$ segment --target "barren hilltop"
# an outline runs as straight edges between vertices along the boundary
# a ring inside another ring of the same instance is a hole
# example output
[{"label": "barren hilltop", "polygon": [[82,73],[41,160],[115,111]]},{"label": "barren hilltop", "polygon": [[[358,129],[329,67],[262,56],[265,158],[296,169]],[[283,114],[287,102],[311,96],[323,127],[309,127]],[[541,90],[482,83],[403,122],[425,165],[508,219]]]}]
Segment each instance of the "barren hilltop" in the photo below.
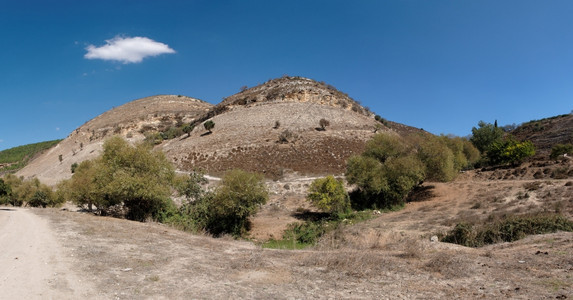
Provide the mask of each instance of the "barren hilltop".
[{"label": "barren hilltop", "polygon": [[[119,135],[133,142],[152,138],[156,148],[164,151],[180,171],[189,171],[197,167],[205,169],[209,174],[218,175],[227,170],[237,168],[259,172],[272,179],[276,179],[293,172],[306,175],[343,174],[347,158],[362,151],[365,143],[375,132],[388,131],[402,134],[419,129],[387,121],[383,124],[374,118],[374,114],[344,93],[329,85],[306,78],[285,76],[242,91],[226,98],[216,106],[200,100],[183,96],[161,95],[136,100],[110,110],[82,125],[56,146],[40,156],[17,173],[22,177],[35,177],[50,185],[71,177],[71,165],[97,156],[106,137]],[[211,119],[215,124],[212,134],[206,131],[201,123]],[[183,134],[180,128],[186,124],[193,124],[194,130],[189,134]],[[323,127],[319,124],[322,118],[329,124]]]}]

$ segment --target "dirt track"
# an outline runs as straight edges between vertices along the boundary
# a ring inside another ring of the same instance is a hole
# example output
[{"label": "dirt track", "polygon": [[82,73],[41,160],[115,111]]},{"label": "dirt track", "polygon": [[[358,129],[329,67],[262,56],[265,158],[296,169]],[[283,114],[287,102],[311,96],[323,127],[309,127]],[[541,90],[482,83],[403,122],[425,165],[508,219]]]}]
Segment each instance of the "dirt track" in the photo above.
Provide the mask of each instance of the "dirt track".
[{"label": "dirt track", "polygon": [[72,270],[74,269],[63,253],[60,245],[55,238],[47,221],[26,209],[20,208],[3,208],[0,211],[0,299],[76,299],[88,297],[93,298],[89,285],[77,278]]}]

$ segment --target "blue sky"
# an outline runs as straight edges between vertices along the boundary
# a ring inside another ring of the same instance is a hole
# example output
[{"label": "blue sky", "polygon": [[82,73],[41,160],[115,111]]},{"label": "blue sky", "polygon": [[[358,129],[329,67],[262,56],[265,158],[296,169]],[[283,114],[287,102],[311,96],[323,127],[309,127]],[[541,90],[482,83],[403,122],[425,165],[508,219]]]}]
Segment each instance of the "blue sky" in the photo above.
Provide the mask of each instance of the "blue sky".
[{"label": "blue sky", "polygon": [[245,85],[250,87],[285,74],[307,77],[333,85],[386,119],[425,129],[435,134],[448,133],[464,136],[481,120],[503,125],[569,113],[573,110],[573,1],[458,1],[339,1],[335,0],[277,1],[270,0],[250,1],[58,1],[0,0],[0,104],[0,150],[20,145],[65,137],[88,120],[112,108],[139,98],[160,94],[186,95],[216,104]]}]

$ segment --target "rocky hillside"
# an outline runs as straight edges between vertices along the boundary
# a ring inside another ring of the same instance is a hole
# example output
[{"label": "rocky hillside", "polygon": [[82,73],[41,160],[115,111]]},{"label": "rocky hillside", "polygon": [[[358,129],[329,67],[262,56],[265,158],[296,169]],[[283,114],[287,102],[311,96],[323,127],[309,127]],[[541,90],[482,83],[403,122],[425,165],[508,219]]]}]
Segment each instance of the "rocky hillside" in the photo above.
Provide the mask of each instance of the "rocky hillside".
[{"label": "rocky hillside", "polygon": [[524,123],[510,132],[520,140],[530,140],[535,144],[539,156],[548,156],[553,146],[557,144],[562,144],[573,143],[573,113],[528,122]]},{"label": "rocky hillside", "polygon": [[212,105],[200,100],[183,96],[161,95],[136,100],[112,109],[89,121],[74,131],[60,143],[32,161],[16,174],[25,177],[37,177],[46,184],[53,185],[62,180],[71,177],[71,165],[79,162],[97,157],[101,151],[104,139],[113,135],[120,135],[133,142],[143,140],[147,133],[163,131],[168,128],[191,122],[211,109]]},{"label": "rocky hillside", "polygon": [[[329,85],[306,78],[285,76],[265,83],[228,97],[215,106],[197,99],[181,96],[155,96],[133,101],[111,110],[82,125],[55,147],[34,160],[17,174],[26,177],[37,177],[45,183],[52,185],[63,179],[71,177],[71,165],[97,156],[101,151],[105,138],[116,134],[134,142],[155,136],[156,148],[164,151],[180,171],[190,171],[196,168],[202,168],[211,175],[219,175],[228,169],[238,168],[263,173],[269,179],[280,179],[286,174],[290,176],[307,176],[344,173],[348,157],[362,152],[366,141],[377,132],[385,131],[401,134],[421,131],[412,127],[375,118],[374,114],[344,93]],[[156,138],[159,133],[166,133],[185,124],[195,125],[194,129],[188,136],[179,129],[166,140]],[[213,121],[215,126],[212,132],[205,130],[203,124],[207,120]]]},{"label": "rocky hillside", "polygon": [[[206,169],[209,174],[220,174],[228,169],[237,168],[264,173],[268,178],[277,179],[292,171],[302,175],[340,174],[344,172],[347,158],[362,151],[365,143],[374,133],[377,126],[379,130],[392,130],[374,119],[374,115],[350,97],[331,86],[302,77],[283,77],[243,91],[227,98],[211,110],[201,121],[211,120],[216,124],[211,134],[199,122],[189,137],[184,137],[167,142],[162,148],[177,165],[178,169],[189,170],[197,167]],[[322,118],[330,124],[323,129],[319,123]]]}]

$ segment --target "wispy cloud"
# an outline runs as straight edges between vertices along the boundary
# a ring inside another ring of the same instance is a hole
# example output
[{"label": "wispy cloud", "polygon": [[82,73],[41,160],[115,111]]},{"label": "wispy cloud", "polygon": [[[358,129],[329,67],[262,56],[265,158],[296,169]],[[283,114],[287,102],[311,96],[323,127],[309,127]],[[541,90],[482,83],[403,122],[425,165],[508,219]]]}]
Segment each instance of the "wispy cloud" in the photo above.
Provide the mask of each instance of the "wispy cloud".
[{"label": "wispy cloud", "polygon": [[2,139],[0,139],[0,143],[3,143],[5,141]]},{"label": "wispy cloud", "polygon": [[97,47],[93,45],[86,47],[87,52],[83,57],[87,59],[98,59],[115,61],[119,61],[125,64],[132,63],[140,63],[144,58],[157,55],[175,53],[175,50],[172,49],[166,44],[155,41],[146,37],[121,37],[117,36],[112,39],[106,40],[106,44],[100,47]]}]

